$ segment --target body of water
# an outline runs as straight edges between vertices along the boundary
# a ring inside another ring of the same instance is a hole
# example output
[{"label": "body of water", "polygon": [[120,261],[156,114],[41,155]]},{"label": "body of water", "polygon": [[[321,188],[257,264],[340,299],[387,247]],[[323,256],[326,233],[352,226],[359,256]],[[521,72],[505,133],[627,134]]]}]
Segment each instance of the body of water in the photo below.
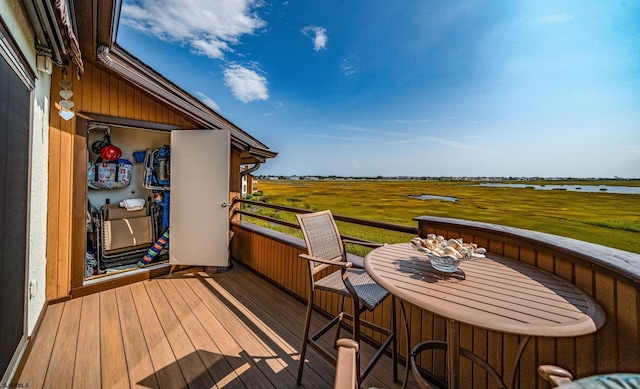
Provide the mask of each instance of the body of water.
[{"label": "body of water", "polygon": [[528,188],[538,190],[563,190],[579,192],[598,193],[638,194],[640,194],[640,187],[619,186],[597,185],[541,185],[525,184],[503,183],[481,183],[474,186],[498,187],[521,188]]},{"label": "body of water", "polygon": [[458,199],[455,197],[453,197],[441,196],[424,194],[423,195],[417,196],[410,195],[409,198],[424,200],[438,200],[445,201],[454,202]]}]

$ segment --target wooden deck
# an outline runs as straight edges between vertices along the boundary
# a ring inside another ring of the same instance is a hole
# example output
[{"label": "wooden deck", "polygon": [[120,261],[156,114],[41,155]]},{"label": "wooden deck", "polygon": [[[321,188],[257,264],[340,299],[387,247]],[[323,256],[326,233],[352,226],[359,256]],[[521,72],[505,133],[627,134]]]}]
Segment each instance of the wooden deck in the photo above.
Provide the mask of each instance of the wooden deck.
[{"label": "wooden deck", "polygon": [[[48,306],[25,361],[12,382],[17,385],[26,385],[30,388],[124,388],[133,387],[158,388],[295,388],[305,305],[279,290],[240,265],[227,272],[213,275],[194,271],[137,283]],[[332,388],[335,368],[310,349],[303,377],[303,387],[308,388]],[[363,387],[399,388],[400,384],[392,382],[391,359],[385,356],[363,383]],[[322,319],[318,314],[311,326],[319,329]],[[366,345],[362,350],[364,359],[372,352]]]}]

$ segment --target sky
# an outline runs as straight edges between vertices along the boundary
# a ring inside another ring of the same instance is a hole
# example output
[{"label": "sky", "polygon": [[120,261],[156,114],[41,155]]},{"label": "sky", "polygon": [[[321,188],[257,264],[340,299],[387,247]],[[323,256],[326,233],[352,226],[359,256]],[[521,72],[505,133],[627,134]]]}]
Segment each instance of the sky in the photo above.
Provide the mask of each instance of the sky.
[{"label": "sky", "polygon": [[251,0],[123,0],[117,43],[279,154],[259,168],[257,175],[421,176],[615,177],[640,179],[640,1],[549,0],[501,1],[374,0],[270,1]]}]

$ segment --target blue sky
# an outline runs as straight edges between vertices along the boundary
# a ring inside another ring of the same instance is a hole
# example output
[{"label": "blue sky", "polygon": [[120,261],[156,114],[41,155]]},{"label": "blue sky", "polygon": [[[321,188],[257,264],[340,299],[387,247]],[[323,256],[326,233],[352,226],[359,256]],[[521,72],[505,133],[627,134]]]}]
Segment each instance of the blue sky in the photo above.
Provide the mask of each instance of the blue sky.
[{"label": "blue sky", "polygon": [[235,0],[124,0],[117,40],[120,45],[280,154],[261,167],[256,174],[370,176],[410,175],[421,176],[484,176],[615,177],[640,178],[640,1],[492,1],[373,0],[273,1]]}]

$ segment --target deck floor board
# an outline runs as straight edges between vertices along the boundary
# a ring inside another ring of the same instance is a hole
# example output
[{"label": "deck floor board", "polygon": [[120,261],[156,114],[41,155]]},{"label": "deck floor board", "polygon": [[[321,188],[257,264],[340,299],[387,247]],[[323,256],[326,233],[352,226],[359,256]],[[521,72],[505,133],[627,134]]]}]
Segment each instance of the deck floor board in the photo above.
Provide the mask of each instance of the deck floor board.
[{"label": "deck floor board", "polygon": [[100,339],[99,332],[99,326],[95,325],[99,322],[99,294],[94,294],[86,297],[83,301],[78,333],[78,340],[74,370],[73,381],[73,387],[97,388],[101,386],[100,355],[100,347],[95,345],[96,339]]},{"label": "deck floor board", "polygon": [[[87,388],[137,387],[152,388],[297,388],[296,379],[304,317],[306,306],[243,267],[237,264],[228,272],[211,275],[194,270],[129,285],[49,306],[37,335],[32,340],[29,352],[12,383],[29,383],[29,388],[52,387]],[[323,389],[332,387],[334,367],[309,348],[303,378],[303,387]],[[399,388],[401,384],[391,382],[391,359],[385,356],[365,381],[363,387]],[[312,328],[319,328],[324,320],[315,314]],[[371,347],[363,345],[363,359],[371,353]],[[411,381],[409,388],[416,388]]]}]

